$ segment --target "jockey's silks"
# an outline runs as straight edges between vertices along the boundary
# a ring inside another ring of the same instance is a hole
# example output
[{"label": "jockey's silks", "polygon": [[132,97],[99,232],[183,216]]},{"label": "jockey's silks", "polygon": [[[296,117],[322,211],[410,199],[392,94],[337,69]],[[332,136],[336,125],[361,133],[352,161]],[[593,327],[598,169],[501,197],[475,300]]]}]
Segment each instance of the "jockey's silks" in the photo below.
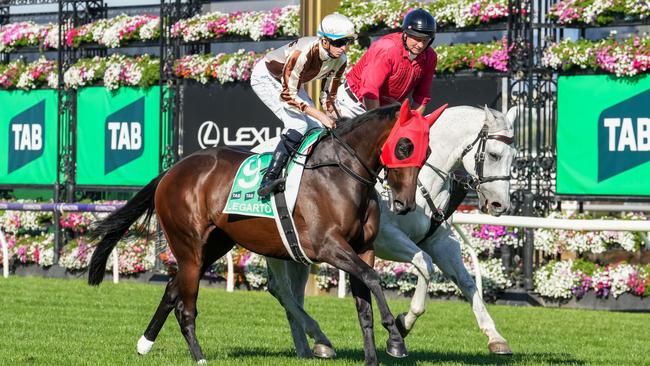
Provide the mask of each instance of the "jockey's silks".
[{"label": "jockey's silks", "polygon": [[[432,113],[424,117],[419,112],[411,110],[408,99],[402,104],[398,118],[382,148],[380,160],[383,165],[388,168],[413,167],[422,167],[426,159],[429,145],[429,129],[446,108],[447,104],[443,105]],[[412,153],[406,156],[398,157],[396,153],[396,148],[400,141],[404,142],[406,138],[413,146]]]}]

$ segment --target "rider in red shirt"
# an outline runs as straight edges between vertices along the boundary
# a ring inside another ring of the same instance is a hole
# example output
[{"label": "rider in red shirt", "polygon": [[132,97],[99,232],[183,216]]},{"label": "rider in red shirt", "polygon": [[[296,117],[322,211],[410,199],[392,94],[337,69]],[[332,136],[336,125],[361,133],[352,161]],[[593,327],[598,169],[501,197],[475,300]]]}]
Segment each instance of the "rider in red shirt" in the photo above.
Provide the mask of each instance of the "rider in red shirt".
[{"label": "rider in red shirt", "polygon": [[350,118],[382,105],[390,104],[402,101],[412,94],[415,109],[422,112],[430,99],[430,87],[436,67],[437,57],[435,52],[430,46],[435,37],[436,27],[436,21],[430,13],[422,9],[415,9],[408,13],[404,19],[401,32],[389,34],[374,42],[360,60],[346,75],[347,84],[343,84],[337,95],[337,104],[341,116]]}]

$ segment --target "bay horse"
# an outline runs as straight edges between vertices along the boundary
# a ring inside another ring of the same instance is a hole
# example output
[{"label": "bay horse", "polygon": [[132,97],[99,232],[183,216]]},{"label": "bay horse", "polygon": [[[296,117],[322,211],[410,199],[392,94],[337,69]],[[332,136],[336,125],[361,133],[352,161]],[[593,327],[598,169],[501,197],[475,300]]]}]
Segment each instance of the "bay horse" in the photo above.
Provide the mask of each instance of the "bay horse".
[{"label": "bay horse", "polygon": [[[378,171],[383,167],[394,198],[392,205],[397,213],[405,214],[415,208],[415,193],[418,173],[428,154],[429,128],[438,116],[433,114],[425,118],[411,109],[406,101],[402,106],[394,105],[374,110],[351,120],[339,121],[338,126],[321,138],[307,161],[293,214],[294,222],[306,256],[313,262],[325,262],[351,275],[364,341],[364,353],[366,364],[377,364],[372,318],[369,322],[365,312],[370,309],[370,291],[376,297],[383,325],[388,331],[387,352],[394,357],[406,357],[407,351],[381,288],[379,276],[366,261],[373,256],[372,242],[378,230],[380,213],[374,186]],[[199,151],[185,158],[150,182],[120,209],[101,221],[92,232],[93,237],[100,240],[93,254],[89,268],[89,284],[98,285],[103,279],[108,256],[119,240],[136,220],[146,213],[145,222],[155,213],[171,250],[178,262],[178,272],[168,283],[159,305],[137,346],[138,352],[142,354],[149,352],[169,313],[174,310],[182,332],[194,360],[200,363],[206,362],[195,333],[196,304],[201,276],[211,264],[229,251],[236,243],[253,252],[278,259],[290,259],[273,219],[224,214],[224,209],[235,174],[240,165],[252,153],[221,147]],[[399,163],[419,155],[418,161],[406,167]]]},{"label": "bay horse", "polygon": [[[503,214],[510,207],[510,168],[517,150],[512,146],[517,109],[512,107],[507,114],[486,108],[482,109],[469,106],[456,106],[445,110],[430,131],[431,152],[418,176],[420,188],[416,194],[416,210],[405,215],[397,216],[390,212],[383,195],[380,204],[381,217],[379,231],[373,245],[375,253],[380,258],[398,262],[412,263],[417,270],[418,281],[408,311],[399,315],[396,320],[398,328],[404,337],[411,331],[418,317],[424,313],[429,284],[434,264],[457,285],[471,306],[481,331],[488,337],[488,349],[493,354],[513,354],[507,341],[497,330],[472,277],[468,272],[462,260],[460,243],[453,233],[448,219],[462,202],[470,188],[477,191],[481,211],[496,216]],[[317,322],[303,308],[305,287],[310,268],[298,263],[267,258],[269,278],[268,289],[275,296],[286,311],[297,355],[303,357],[333,358],[336,354],[333,348],[324,345],[331,344]],[[461,167],[469,174],[459,179],[453,172]],[[315,347],[310,351],[307,335],[314,338]],[[377,184],[376,191],[381,192],[384,188]]]}]

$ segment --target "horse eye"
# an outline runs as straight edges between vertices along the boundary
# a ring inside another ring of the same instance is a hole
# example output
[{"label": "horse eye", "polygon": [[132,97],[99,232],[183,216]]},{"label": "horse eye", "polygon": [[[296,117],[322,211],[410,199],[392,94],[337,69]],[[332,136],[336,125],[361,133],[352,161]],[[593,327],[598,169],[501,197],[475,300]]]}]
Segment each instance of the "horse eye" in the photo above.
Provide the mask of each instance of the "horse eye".
[{"label": "horse eye", "polygon": [[411,140],[404,137],[399,139],[396,145],[394,153],[398,160],[403,160],[411,156],[414,150],[414,146]]},{"label": "horse eye", "polygon": [[488,154],[490,158],[494,160],[498,160],[500,159],[500,155],[495,153],[490,153]]}]

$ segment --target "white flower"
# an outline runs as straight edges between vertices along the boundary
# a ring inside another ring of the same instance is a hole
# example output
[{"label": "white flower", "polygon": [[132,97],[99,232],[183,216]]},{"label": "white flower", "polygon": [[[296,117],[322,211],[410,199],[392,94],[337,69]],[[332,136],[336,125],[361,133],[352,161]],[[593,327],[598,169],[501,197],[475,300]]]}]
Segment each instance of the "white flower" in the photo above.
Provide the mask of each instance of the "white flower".
[{"label": "white flower", "polygon": [[573,261],[568,261],[554,262],[536,270],[534,277],[535,289],[540,295],[551,298],[560,299],[570,299],[573,295],[572,291],[579,282],[581,273],[572,271]]}]

